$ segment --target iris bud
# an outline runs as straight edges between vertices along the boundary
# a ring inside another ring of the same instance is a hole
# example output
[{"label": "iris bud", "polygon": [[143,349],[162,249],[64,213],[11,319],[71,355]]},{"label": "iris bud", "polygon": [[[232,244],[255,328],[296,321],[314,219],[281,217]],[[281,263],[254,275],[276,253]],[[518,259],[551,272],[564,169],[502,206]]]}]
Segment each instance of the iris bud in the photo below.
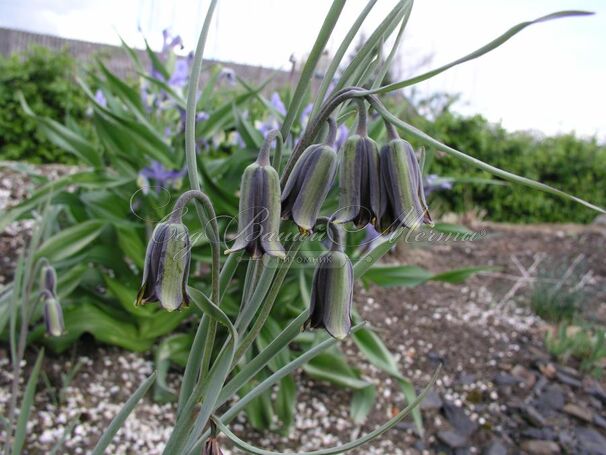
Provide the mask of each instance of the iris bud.
[{"label": "iris bud", "polygon": [[348,138],[341,150],[339,173],[339,187],[340,195],[338,212],[333,216],[333,221],[337,223],[345,223],[353,220],[356,227],[363,227],[370,222],[374,223],[380,209],[379,158],[378,145],[367,135],[366,116],[366,109],[360,101],[358,125],[356,134]]},{"label": "iris bud", "polygon": [[391,139],[389,143],[382,147],[380,154],[381,182],[381,210],[378,224],[379,229],[384,232],[392,232],[399,227],[415,228],[422,224],[433,225],[428,209],[424,193],[422,173],[413,149],[410,143],[398,137],[393,128],[390,124],[388,129]]},{"label": "iris bud", "polygon": [[44,317],[46,332],[48,336],[58,337],[63,335],[65,331],[62,307],[54,295],[49,290],[44,290],[42,294],[44,301]]},{"label": "iris bud", "polygon": [[227,254],[244,250],[254,258],[258,258],[265,254],[281,258],[285,257],[284,248],[279,239],[280,217],[280,186],[278,173],[271,165],[269,159],[270,144],[274,137],[270,134],[263,145],[256,161],[246,168],[241,179],[238,226],[238,232],[233,246],[225,252]]},{"label": "iris bud", "polygon": [[191,253],[189,233],[187,227],[180,222],[172,220],[166,223],[159,223],[155,228],[147,248],[145,260],[142,285],[138,292],[135,304],[142,305],[151,302],[159,302],[163,308],[169,311],[175,310],[189,303],[189,298],[186,289],[189,272]]},{"label": "iris bud", "polygon": [[316,223],[317,217],[331,187],[336,173],[337,156],[333,147],[336,136],[336,123],[330,118],[328,137],[326,143],[312,145],[307,148],[296,163],[285,184],[281,198],[283,219],[292,219],[302,232],[310,232]]},{"label": "iris bud", "polygon": [[306,325],[311,328],[323,328],[333,337],[337,339],[344,339],[351,331],[351,316],[354,280],[352,263],[343,250],[338,233],[332,240],[331,248],[328,252],[318,258],[318,263],[315,270],[310,298],[310,317]]}]

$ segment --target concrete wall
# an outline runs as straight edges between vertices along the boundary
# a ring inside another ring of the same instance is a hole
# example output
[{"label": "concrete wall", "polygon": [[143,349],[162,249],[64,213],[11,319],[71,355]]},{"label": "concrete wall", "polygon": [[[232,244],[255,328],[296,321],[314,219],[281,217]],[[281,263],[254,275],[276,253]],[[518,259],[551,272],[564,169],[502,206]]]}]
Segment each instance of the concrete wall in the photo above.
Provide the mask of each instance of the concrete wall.
[{"label": "concrete wall", "polygon": [[[35,45],[41,46],[56,50],[67,49],[79,61],[85,63],[91,62],[95,56],[102,56],[106,65],[115,73],[121,76],[134,75],[133,66],[125,50],[120,47],[63,38],[4,28],[0,28],[0,53],[6,56],[15,53],[20,53]],[[282,87],[288,84],[295,84],[298,79],[298,73],[294,73],[247,65],[220,62],[221,64],[234,70],[239,77],[248,82],[253,83],[263,82],[273,77],[265,91],[270,91],[278,87]],[[142,61],[149,66],[149,61],[144,51],[137,51]],[[203,72],[202,81],[206,78]],[[218,63],[209,60],[208,63]]]}]

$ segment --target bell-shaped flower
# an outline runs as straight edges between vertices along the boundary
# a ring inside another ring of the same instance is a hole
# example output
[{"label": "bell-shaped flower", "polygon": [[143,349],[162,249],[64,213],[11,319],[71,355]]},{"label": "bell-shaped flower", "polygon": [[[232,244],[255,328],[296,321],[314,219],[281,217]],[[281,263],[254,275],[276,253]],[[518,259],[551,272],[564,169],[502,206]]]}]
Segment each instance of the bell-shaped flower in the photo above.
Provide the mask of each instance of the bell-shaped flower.
[{"label": "bell-shaped flower", "polygon": [[420,167],[411,144],[400,138],[393,131],[389,134],[392,138],[389,143],[382,147],[380,154],[381,184],[381,207],[380,216],[377,224],[380,231],[385,232],[392,232],[399,227],[415,228],[422,224],[433,225],[427,205],[424,192],[422,175]]},{"label": "bell-shaped flower", "polygon": [[333,221],[337,223],[345,223],[351,221],[358,227],[363,227],[370,223],[374,223],[379,213],[380,207],[379,162],[379,152],[377,144],[367,135],[366,116],[365,108],[361,105],[356,134],[348,138],[343,145],[340,152],[339,175],[339,209],[333,216]]},{"label": "bell-shaped flower", "polygon": [[163,308],[169,311],[175,310],[189,303],[189,297],[186,291],[191,255],[191,248],[189,234],[187,227],[179,222],[158,223],[147,246],[144,268],[142,285],[138,292],[135,304],[142,305],[151,302],[159,302]]},{"label": "bell-shaped flower", "polygon": [[280,185],[278,173],[271,165],[269,159],[270,144],[273,139],[270,135],[263,145],[256,161],[245,169],[241,180],[238,225],[238,231],[233,245],[230,249],[226,250],[226,254],[244,250],[254,258],[258,258],[265,254],[281,258],[285,258],[285,251],[279,239],[280,217]]},{"label": "bell-shaped flower", "polygon": [[49,290],[42,290],[42,296],[44,305],[43,310],[46,333],[49,336],[57,337],[62,336],[65,332],[63,313],[61,305],[57,298]]},{"label": "bell-shaped flower", "polygon": [[223,455],[223,453],[220,447],[219,442],[217,438],[212,436],[206,440],[203,452],[203,455]]},{"label": "bell-shaped flower", "polygon": [[296,163],[286,182],[281,196],[282,208],[281,213],[283,219],[292,219],[302,233],[311,231],[315,224],[321,208],[333,183],[336,172],[337,156],[333,147],[337,131],[335,122],[331,120],[328,136],[325,143],[312,145],[307,148]]},{"label": "bell-shaped flower", "polygon": [[315,270],[310,297],[310,316],[306,326],[313,328],[324,328],[333,338],[343,339],[350,333],[352,304],[354,280],[352,263],[349,258],[343,251],[339,234],[331,239],[331,247],[329,251],[318,258],[318,262]]}]

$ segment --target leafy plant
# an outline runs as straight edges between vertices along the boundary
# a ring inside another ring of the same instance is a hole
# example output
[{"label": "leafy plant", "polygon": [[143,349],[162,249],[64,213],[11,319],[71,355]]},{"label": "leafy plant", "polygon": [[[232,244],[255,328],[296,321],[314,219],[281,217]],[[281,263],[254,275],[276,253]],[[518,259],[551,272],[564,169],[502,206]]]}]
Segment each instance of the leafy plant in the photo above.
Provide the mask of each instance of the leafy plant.
[{"label": "leafy plant", "polygon": [[87,99],[75,84],[76,63],[67,51],[54,52],[40,47],[31,47],[28,51],[20,55],[15,54],[9,57],[0,56],[0,160],[25,160],[36,163],[76,163],[76,159],[48,138],[38,127],[38,123],[21,109],[18,93],[22,93],[28,100],[32,108],[38,115],[52,118],[63,123],[70,123],[86,131],[88,123],[86,116]]},{"label": "leafy plant", "polygon": [[542,267],[533,286],[530,303],[532,310],[540,317],[547,321],[556,323],[573,320],[581,310],[582,301],[586,298],[586,293],[583,287],[583,277],[586,273],[586,268],[582,262],[576,260],[571,263],[567,262],[552,263],[548,266]]},{"label": "leafy plant", "polygon": [[580,369],[585,372],[590,373],[597,377],[602,375],[604,367],[604,359],[606,359],[606,331],[602,328],[597,327],[579,326],[574,326],[567,323],[561,323],[554,332],[548,332],[545,339],[545,344],[549,352],[563,362],[567,362],[572,357],[580,362]]}]

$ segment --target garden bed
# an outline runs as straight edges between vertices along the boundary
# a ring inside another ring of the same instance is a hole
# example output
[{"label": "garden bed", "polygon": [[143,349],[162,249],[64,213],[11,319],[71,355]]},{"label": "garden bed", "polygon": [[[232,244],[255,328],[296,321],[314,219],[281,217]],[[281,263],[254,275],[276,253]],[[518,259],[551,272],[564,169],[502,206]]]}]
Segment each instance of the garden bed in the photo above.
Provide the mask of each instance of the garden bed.
[{"label": "garden bed", "polygon": [[[563,264],[582,263],[584,299],[582,311],[596,323],[606,324],[606,263],[602,260],[606,245],[606,234],[602,227],[572,225],[510,226],[486,223],[471,227],[486,234],[480,241],[401,245],[385,261],[419,265],[437,273],[462,266],[497,265],[499,270],[474,276],[461,285],[430,283],[414,288],[359,288],[355,294],[356,307],[396,354],[402,369],[420,390],[440,362],[444,364],[437,386],[423,405],[426,436],[419,438],[410,419],[357,453],[395,454],[412,453],[518,453],[522,449],[529,453],[606,453],[606,384],[581,373],[573,360],[564,366],[550,357],[544,346],[545,331],[551,328],[528,308],[534,282],[543,269]],[[60,356],[47,355],[44,366],[48,376],[47,387],[39,386],[32,421],[28,454],[46,454],[71,422],[74,426],[64,453],[83,453],[94,444],[102,428],[145,375],[152,371],[152,353],[135,354],[96,345],[92,339],[85,339],[71,351]],[[244,438],[266,448],[310,450],[342,443],[371,430],[405,405],[400,389],[390,378],[364,363],[352,341],[345,341],[345,350],[355,364],[361,364],[364,378],[377,384],[378,400],[366,423],[355,427],[348,418],[351,393],[298,374],[298,400],[295,428],[288,437],[272,434],[260,434],[249,428],[242,417],[231,428]],[[172,404],[159,405],[146,398],[117,437],[111,454],[160,453],[176,410]],[[9,374],[7,352],[1,352],[0,406],[4,407],[8,397]],[[72,380],[62,386],[61,376],[70,373],[76,364],[80,365]],[[10,267],[4,266],[2,273],[10,276]]]}]

